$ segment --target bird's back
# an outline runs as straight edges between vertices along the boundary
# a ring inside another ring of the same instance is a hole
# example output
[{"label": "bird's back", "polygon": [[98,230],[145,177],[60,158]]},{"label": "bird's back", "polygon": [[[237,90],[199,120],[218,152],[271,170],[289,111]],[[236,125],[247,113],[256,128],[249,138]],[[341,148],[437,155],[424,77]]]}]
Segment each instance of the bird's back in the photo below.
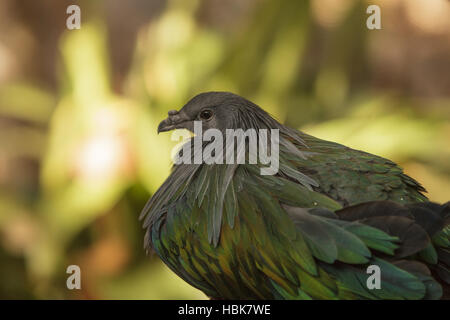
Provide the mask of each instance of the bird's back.
[{"label": "bird's back", "polygon": [[350,148],[337,143],[319,139],[301,132],[300,134],[307,147],[297,146],[306,152],[310,152],[311,156],[306,159],[297,158],[293,164],[301,171],[316,180],[319,185],[315,190],[328,196],[345,206],[375,200],[390,200],[400,203],[406,203],[426,201],[425,190],[417,181],[405,174],[399,166],[390,160],[368,153]]}]

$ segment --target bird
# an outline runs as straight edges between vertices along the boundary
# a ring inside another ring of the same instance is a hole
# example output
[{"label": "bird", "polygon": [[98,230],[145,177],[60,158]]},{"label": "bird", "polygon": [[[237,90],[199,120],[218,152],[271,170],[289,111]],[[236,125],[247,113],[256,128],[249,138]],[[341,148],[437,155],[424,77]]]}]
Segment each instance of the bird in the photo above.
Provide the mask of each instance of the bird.
[{"label": "bird", "polygon": [[[225,135],[227,130],[278,130],[279,168],[275,174],[262,175],[260,170],[265,163],[175,163],[169,176],[147,202],[140,215],[145,230],[144,245],[146,250],[154,251],[174,273],[212,299],[294,299],[307,300],[402,299],[409,300],[449,298],[450,270],[450,203],[440,204],[428,201],[425,190],[420,183],[405,174],[397,164],[387,159],[333,142],[320,139],[282,124],[256,104],[234,93],[217,91],[200,93],[187,102],[179,111],[171,110],[158,127],[158,133],[178,129],[194,132],[196,121],[205,130],[213,129]],[[183,146],[183,150],[195,152],[195,139],[202,137],[193,136]],[[202,151],[212,140],[201,143]],[[247,145],[244,150],[248,157],[249,149]]]}]

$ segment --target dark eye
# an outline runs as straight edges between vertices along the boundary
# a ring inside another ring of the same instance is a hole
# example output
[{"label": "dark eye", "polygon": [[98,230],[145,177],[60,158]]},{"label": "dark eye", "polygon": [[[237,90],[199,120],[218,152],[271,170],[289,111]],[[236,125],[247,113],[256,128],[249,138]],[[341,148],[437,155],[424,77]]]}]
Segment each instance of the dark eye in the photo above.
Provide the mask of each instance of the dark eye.
[{"label": "dark eye", "polygon": [[200,112],[200,118],[204,120],[209,120],[212,116],[213,115],[212,111],[208,110],[204,110]]}]

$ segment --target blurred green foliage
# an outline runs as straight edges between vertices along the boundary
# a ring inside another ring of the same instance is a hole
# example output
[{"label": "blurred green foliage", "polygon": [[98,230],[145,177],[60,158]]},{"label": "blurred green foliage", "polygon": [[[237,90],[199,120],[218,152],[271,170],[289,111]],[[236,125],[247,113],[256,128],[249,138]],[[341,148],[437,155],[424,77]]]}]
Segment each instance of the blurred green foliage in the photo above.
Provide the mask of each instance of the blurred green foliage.
[{"label": "blurred green foliage", "polygon": [[[441,20],[450,21],[449,2],[435,0],[441,18],[430,18],[427,1],[416,0],[413,8],[400,0],[382,6],[383,30],[369,31],[365,28],[367,2],[355,0],[267,1],[155,1],[136,0],[127,2],[106,0],[96,2],[80,1],[82,12],[82,29],[71,31],[65,29],[65,9],[70,2],[61,1],[51,10],[52,2],[6,1],[2,4],[15,14],[1,23],[0,43],[0,121],[0,298],[46,299],[51,298],[141,299],[206,298],[203,294],[180,280],[154,256],[146,256],[142,245],[143,235],[138,216],[146,201],[167,176],[170,168],[170,152],[175,143],[166,135],[156,135],[157,125],[170,109],[179,108],[196,93],[209,90],[225,90],[240,94],[258,103],[281,121],[316,136],[387,157],[403,165],[407,173],[421,181],[428,190],[430,199],[443,202],[450,198],[450,89],[448,73],[450,46],[441,39],[448,39],[450,28],[442,28]],[[78,264],[82,271],[82,290],[69,291],[66,287],[66,266]],[[37,12],[31,20],[29,12]],[[405,13],[400,19],[397,12]]]}]

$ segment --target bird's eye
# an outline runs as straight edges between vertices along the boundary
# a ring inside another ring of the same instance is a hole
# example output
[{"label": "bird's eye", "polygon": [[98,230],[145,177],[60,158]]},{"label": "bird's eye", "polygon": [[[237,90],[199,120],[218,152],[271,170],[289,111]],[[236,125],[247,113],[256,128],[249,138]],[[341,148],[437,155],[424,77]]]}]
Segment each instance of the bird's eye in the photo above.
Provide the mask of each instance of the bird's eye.
[{"label": "bird's eye", "polygon": [[209,120],[212,116],[213,115],[211,111],[209,110],[202,110],[200,114],[200,118],[204,120]]}]

